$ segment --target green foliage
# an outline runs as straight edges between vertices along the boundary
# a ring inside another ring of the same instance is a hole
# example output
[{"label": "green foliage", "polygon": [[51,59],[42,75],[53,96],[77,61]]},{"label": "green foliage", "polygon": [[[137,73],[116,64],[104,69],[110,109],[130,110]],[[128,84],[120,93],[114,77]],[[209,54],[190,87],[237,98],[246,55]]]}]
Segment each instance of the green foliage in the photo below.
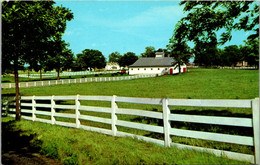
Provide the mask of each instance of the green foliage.
[{"label": "green foliage", "polygon": [[127,66],[132,65],[138,58],[135,53],[131,52],[128,52],[126,53],[121,57],[119,61],[119,65],[124,67]]},{"label": "green foliage", "polygon": [[233,65],[231,66],[235,66],[238,61],[242,61],[242,54],[238,46],[236,45],[229,45],[231,46],[226,46],[223,51],[222,54],[222,58],[224,61],[223,60],[224,65],[228,66]]},{"label": "green foliage", "polygon": [[248,39],[250,40],[245,41],[245,45],[244,46],[240,46],[241,53],[245,56],[243,57],[245,61],[247,61],[249,65],[254,65],[258,67],[259,67],[259,40],[255,39],[255,40]]},{"label": "green foliage", "polygon": [[74,56],[71,50],[67,48],[65,48],[69,45],[64,42],[66,41],[59,40],[61,41],[56,41],[56,43],[52,46],[55,47],[59,47],[50,55],[49,55],[44,64],[45,67],[44,68],[45,71],[50,71],[54,69],[58,72],[58,76],[57,79],[60,80],[59,73],[64,70],[71,69],[73,65],[74,57]]},{"label": "green foliage", "polygon": [[70,157],[66,157],[68,158],[63,159],[63,161],[62,161],[64,165],[78,165],[78,158],[76,154],[74,154]]},{"label": "green foliage", "polygon": [[[247,38],[250,39],[257,39],[259,35],[259,6],[256,2],[250,1],[187,1],[183,1],[179,4],[184,6],[184,11],[188,15],[184,17],[176,24],[172,38],[170,40],[176,41],[178,43],[185,43],[192,40],[195,45],[193,51],[195,55],[195,63],[202,64],[207,66],[218,65],[221,63],[220,55],[217,48],[218,45],[222,45],[227,42],[231,40],[232,36],[231,34],[233,30],[241,30],[253,32],[254,33]],[[226,30],[220,35],[220,39],[217,38],[217,32],[221,30]],[[234,64],[236,57],[231,57],[232,60],[225,63]]]},{"label": "green foliage", "polygon": [[147,46],[149,47],[145,47],[145,52],[140,55],[143,57],[155,57],[155,51],[156,53],[155,47],[151,46]]},{"label": "green foliage", "polygon": [[216,37],[216,31],[217,31],[223,28],[227,31],[222,33],[221,38],[219,43],[223,44],[231,39],[231,34],[232,30],[254,31],[255,32],[254,36],[258,34],[259,14],[259,5],[252,1],[225,1],[213,1],[209,2],[201,1],[184,1],[179,4],[184,6],[184,11],[188,13],[186,17],[182,18],[176,26],[175,35],[176,38],[186,38],[183,40],[191,40],[195,42],[199,40],[205,42],[217,42]]},{"label": "green foliage", "polygon": [[66,21],[73,19],[73,15],[69,9],[62,7],[56,6],[52,6],[56,3],[53,1],[11,1],[7,2],[2,0],[3,13],[2,11],[2,21],[3,27],[2,31],[3,57],[2,55],[3,63],[3,71],[9,68],[13,68],[26,63],[32,64],[34,66],[41,64],[45,60],[48,53],[53,51],[49,49],[57,39],[61,38],[61,34],[65,31],[66,27]]},{"label": "green foliage", "polygon": [[178,40],[174,40],[170,39],[170,43],[171,44],[167,45],[167,47],[170,52],[170,57],[173,57],[174,59],[178,64],[179,69],[179,73],[181,73],[181,65],[189,62],[189,58],[190,59],[192,55],[190,47],[185,43],[180,43],[176,41]]},{"label": "green foliage", "polygon": [[60,156],[58,150],[58,144],[54,142],[50,143],[49,142],[46,146],[42,146],[44,147],[40,150],[40,153],[45,155],[47,157],[55,159],[60,159]]},{"label": "green foliage", "polygon": [[77,60],[76,62],[78,66],[84,70],[88,69],[89,67],[92,68],[100,68],[98,69],[105,67],[106,64],[105,59],[105,58],[102,53],[98,50],[88,49],[86,49],[81,52],[83,53],[77,54]]},{"label": "green foliage", "polygon": [[115,51],[117,52],[112,52],[109,56],[109,62],[119,62],[119,61],[122,56],[119,52]]}]

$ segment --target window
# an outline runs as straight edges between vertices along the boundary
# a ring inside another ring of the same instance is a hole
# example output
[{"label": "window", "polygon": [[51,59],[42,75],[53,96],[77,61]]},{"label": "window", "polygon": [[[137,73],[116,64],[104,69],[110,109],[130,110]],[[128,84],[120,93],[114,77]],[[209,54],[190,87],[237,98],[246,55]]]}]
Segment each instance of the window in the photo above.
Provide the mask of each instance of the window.
[{"label": "window", "polygon": [[167,68],[164,69],[167,70]]},{"label": "window", "polygon": [[160,68],[157,69],[160,70]]},{"label": "window", "polygon": [[153,68],[150,69],[153,70]]},{"label": "window", "polygon": [[134,68],[130,69],[133,70],[133,69]]},{"label": "window", "polygon": [[139,71],[139,68],[138,69]]},{"label": "window", "polygon": [[143,69],[146,70],[146,68]]}]

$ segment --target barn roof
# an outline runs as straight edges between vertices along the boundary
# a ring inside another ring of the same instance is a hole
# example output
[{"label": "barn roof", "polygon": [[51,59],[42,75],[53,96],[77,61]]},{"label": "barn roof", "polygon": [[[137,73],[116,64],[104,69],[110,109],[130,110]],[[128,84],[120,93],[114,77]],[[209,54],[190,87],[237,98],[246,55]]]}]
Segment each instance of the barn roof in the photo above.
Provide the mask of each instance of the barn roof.
[{"label": "barn roof", "polygon": [[144,58],[140,58],[133,64],[128,67],[158,67],[162,66],[163,67],[170,66],[174,66],[176,63],[176,61],[172,59],[174,58],[169,57],[157,58],[152,57],[148,57]]}]

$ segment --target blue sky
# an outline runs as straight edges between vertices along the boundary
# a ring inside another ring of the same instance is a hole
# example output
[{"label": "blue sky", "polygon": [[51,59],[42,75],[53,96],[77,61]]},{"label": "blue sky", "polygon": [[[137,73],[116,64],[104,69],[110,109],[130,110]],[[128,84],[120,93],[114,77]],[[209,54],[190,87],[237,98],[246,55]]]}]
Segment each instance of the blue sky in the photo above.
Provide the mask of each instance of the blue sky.
[{"label": "blue sky", "polygon": [[[179,5],[179,1],[56,1],[56,4],[70,9],[74,14],[74,20],[67,22],[67,28],[63,37],[64,40],[70,44],[70,49],[76,54],[80,53],[85,49],[95,49],[101,51],[107,59],[110,53],[117,51],[122,55],[127,52],[133,52],[139,55],[145,51],[145,47],[149,46],[153,46],[157,49],[166,47],[173,32],[175,24],[185,15],[182,11],[183,7]],[[224,44],[226,45],[238,44],[237,45],[243,44],[243,39],[244,41],[249,34],[242,31],[233,32],[233,36],[231,42]],[[194,45],[190,44],[191,48]]]}]

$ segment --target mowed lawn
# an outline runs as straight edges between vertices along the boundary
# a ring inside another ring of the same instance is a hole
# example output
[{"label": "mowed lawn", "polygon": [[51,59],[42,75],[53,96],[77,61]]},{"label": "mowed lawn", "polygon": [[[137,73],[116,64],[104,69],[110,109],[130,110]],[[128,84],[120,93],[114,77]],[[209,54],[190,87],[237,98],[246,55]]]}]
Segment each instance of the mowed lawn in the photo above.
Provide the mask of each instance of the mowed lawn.
[{"label": "mowed lawn", "polygon": [[[112,95],[133,97],[154,98],[164,98],[162,97],[177,98],[202,99],[251,99],[259,97],[259,70],[242,70],[220,69],[190,69],[190,72],[179,75],[169,75],[160,77],[140,79],[124,81],[90,83],[61,85],[40,87],[22,88],[20,90],[21,95],[74,95],[78,94],[83,95],[97,95],[112,96]],[[15,89],[2,89],[2,94],[15,94]]]},{"label": "mowed lawn", "polygon": [[[78,94],[83,95],[96,95],[111,96],[113,95],[131,97],[154,98],[162,98],[166,97],[173,98],[198,99],[251,99],[259,97],[259,70],[202,69],[190,69],[190,72],[179,75],[170,75],[158,77],[124,81],[104,82],[96,82],[80,84],[72,84],[40,87],[20,88],[21,95],[74,95]],[[40,151],[41,153],[60,160],[65,164],[165,164],[244,164],[247,162],[239,162],[218,157],[209,154],[172,148],[168,149],[154,144],[146,143],[128,138],[119,138],[81,130],[49,125],[37,122],[23,121],[18,125],[22,130],[37,134],[36,141],[40,138],[42,145]],[[203,115],[244,117],[251,118],[251,109],[216,108],[176,107],[171,107],[172,113]],[[252,130],[245,128],[211,125],[183,122],[175,122],[171,124],[172,128],[190,129],[199,131],[214,132],[237,135],[248,136],[252,136]],[[171,136],[173,142],[202,147],[239,152],[247,154],[253,154],[253,148],[241,145],[230,144],[189,138]],[[138,122],[155,125],[161,125],[161,121],[157,120],[154,121],[144,117],[131,116],[127,115],[118,115],[119,119],[134,122]],[[117,130],[159,139],[163,140],[163,135],[122,127]],[[118,107],[131,108],[156,111],[162,111],[161,106],[131,105],[122,102]],[[82,121],[82,124],[110,129],[110,125]],[[105,106],[109,107],[110,103],[101,102],[97,103],[86,102],[82,101],[81,105],[90,104],[97,106]],[[2,89],[2,95],[15,95],[15,89]],[[92,115],[102,117],[107,117],[106,114],[90,113],[85,115]],[[64,110],[63,113],[74,113],[76,110]],[[75,103],[67,101],[60,104],[73,104]],[[35,146],[34,139],[32,145]]]}]

